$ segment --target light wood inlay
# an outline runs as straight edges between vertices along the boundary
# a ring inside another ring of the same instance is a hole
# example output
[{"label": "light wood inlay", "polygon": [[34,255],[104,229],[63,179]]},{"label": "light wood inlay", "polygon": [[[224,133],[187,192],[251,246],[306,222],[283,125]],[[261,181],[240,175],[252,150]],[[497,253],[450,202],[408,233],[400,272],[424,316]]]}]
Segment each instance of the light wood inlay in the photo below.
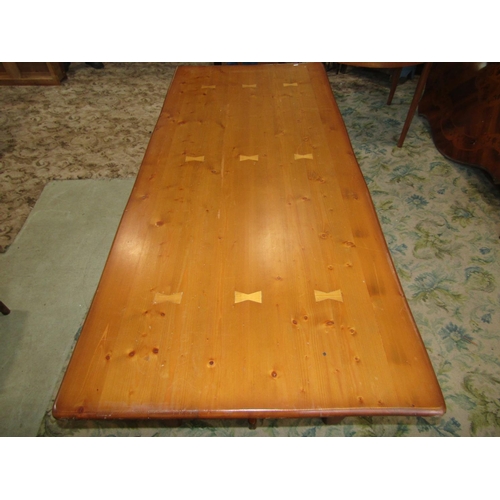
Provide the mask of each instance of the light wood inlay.
[{"label": "light wood inlay", "polygon": [[294,87],[298,86],[298,83],[294,82],[295,83],[283,83],[283,86],[286,87]]},{"label": "light wood inlay", "polygon": [[298,154],[294,154],[294,158],[295,160],[304,159],[313,159],[313,155],[311,154],[303,154],[305,155]]},{"label": "light wood inlay", "polygon": [[242,88],[255,88],[258,86],[255,84],[242,84]]},{"label": "light wood inlay", "polygon": [[200,156],[196,157],[186,156],[185,161],[188,162],[203,162],[205,161],[205,157],[204,156]]},{"label": "light wood inlay", "polygon": [[[337,418],[355,415],[440,416],[446,408],[434,371],[400,285],[365,182],[358,165],[322,64],[269,64],[245,66],[182,66],[177,69],[122,219],[97,290],[52,411],[57,418],[156,419],[225,418]],[[217,86],[217,91],[198,92],[202,81]],[[284,88],[282,82],[300,82],[300,92]],[[242,92],[242,84],[255,83],[260,92]],[[186,151],[206,160],[184,162]],[[314,155],[314,159],[294,159],[298,151]],[[258,161],[255,169],[240,161]]]},{"label": "light wood inlay", "polygon": [[240,155],[239,159],[241,160],[239,161],[245,161],[249,160],[254,161],[258,161],[259,159],[259,155],[255,155],[251,156]]},{"label": "light wood inlay", "polygon": [[162,303],[169,302],[176,304],[180,304],[182,300],[182,298],[183,292],[176,293],[168,295],[160,293],[157,292],[154,297],[154,301],[153,302],[154,304],[158,304]]},{"label": "light wood inlay", "polygon": [[314,293],[316,302],[319,302],[325,300],[333,300],[341,302],[343,302],[343,298],[342,295],[341,290],[337,290],[330,292],[325,292],[314,290]]},{"label": "light wood inlay", "polygon": [[258,291],[253,293],[248,294],[236,291],[235,292],[234,302],[235,304],[246,301],[251,301],[259,303],[262,303],[262,291]]}]

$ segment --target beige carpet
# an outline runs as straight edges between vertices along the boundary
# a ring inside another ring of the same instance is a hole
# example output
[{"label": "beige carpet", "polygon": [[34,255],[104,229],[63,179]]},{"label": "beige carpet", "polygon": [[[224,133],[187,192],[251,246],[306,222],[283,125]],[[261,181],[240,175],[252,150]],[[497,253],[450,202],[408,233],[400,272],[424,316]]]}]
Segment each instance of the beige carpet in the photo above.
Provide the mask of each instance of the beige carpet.
[{"label": "beige carpet", "polygon": [[[390,86],[387,74],[350,69],[346,75],[330,73],[330,80],[358,160],[373,200],[400,279],[445,397],[447,412],[442,419],[382,417],[345,419],[340,426],[324,426],[319,419],[267,421],[255,431],[249,430],[244,423],[231,421],[204,421],[184,422],[179,428],[169,428],[165,422],[75,422],[55,421],[51,415],[52,401],[48,401],[46,414],[38,435],[51,436],[143,435],[216,436],[500,436],[500,343],[498,332],[500,321],[500,191],[481,170],[462,166],[443,158],[435,148],[425,121],[418,117],[414,118],[403,148],[395,147],[416,85],[415,80],[399,86],[391,106],[385,105]],[[84,66],[72,66],[67,84],[59,89],[23,90],[37,107],[39,124],[31,127],[31,139],[37,142],[37,154],[44,150],[44,158],[33,158],[13,173],[19,173],[16,189],[24,188],[23,171],[29,164],[40,182],[46,182],[40,176],[49,163],[58,176],[78,168],[75,174],[83,177],[128,176],[136,172],[162,104],[173,68],[166,65],[108,65],[100,73]],[[60,131],[53,134],[42,123],[51,116],[48,101],[42,106],[42,96],[59,96],[65,92],[72,95],[59,109]],[[62,139],[64,127],[71,127],[73,132]],[[5,156],[23,158],[18,149]],[[20,89],[8,89],[13,95],[22,94]],[[23,107],[23,100],[18,98],[18,106]],[[29,106],[23,112],[30,117]],[[20,122],[19,130],[26,130]]]},{"label": "beige carpet", "polygon": [[96,70],[82,63],[71,63],[66,80],[59,86],[50,87],[36,86],[0,86],[0,211],[0,252],[4,252],[11,245],[47,182],[54,180],[115,178],[127,178],[136,176],[176,66],[166,63],[131,64],[127,63],[106,63],[104,70]]},{"label": "beige carpet", "polygon": [[[389,78],[385,74],[352,69],[345,75],[330,74],[330,80],[357,157],[372,197],[401,282],[445,396],[448,411],[442,419],[402,418],[349,418],[338,426],[323,426],[320,421],[272,422],[254,432],[232,422],[187,422],[177,429],[168,428],[162,423],[96,422],[55,422],[50,413],[52,402],[47,401],[47,413],[40,426],[40,435],[312,435],[441,436],[500,436],[500,344],[498,333],[500,322],[500,191],[482,171],[459,165],[442,157],[435,148],[424,120],[415,116],[403,148],[395,147],[417,82],[408,82],[398,88],[391,107],[385,104],[389,90]],[[0,245],[4,250],[11,244],[46,182],[55,179],[133,177],[137,172],[176,67],[168,64],[107,64],[103,71],[76,63],[71,65],[67,80],[59,87],[0,87]]]},{"label": "beige carpet", "polygon": [[[0,86],[0,214],[0,253],[5,252],[14,240],[46,184],[53,180],[124,178],[134,177],[137,173],[171,81],[178,63],[106,63],[104,70],[96,70],[82,63],[72,63],[61,86],[48,87],[38,86]],[[367,87],[388,87],[387,75],[372,72],[369,79],[363,78],[363,70],[352,69],[346,75],[332,75],[332,82],[339,88],[346,87],[353,93]]]}]

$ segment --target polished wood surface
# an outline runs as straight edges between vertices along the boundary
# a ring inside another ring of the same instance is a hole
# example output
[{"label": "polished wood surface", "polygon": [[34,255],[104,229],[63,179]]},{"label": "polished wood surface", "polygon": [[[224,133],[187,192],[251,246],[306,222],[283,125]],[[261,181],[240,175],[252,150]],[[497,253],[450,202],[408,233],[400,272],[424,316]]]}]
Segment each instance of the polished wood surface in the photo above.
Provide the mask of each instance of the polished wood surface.
[{"label": "polished wood surface", "polygon": [[438,150],[446,157],[461,163],[482,168],[489,173],[496,184],[500,184],[500,63],[435,63],[429,77],[427,87],[419,106],[419,113],[429,121],[434,142]]},{"label": "polished wood surface", "polygon": [[57,418],[238,418],[295,417],[340,417],[350,415],[441,415],[446,407],[429,359],[398,280],[379,223],[322,64],[280,65],[180,67],[175,75],[116,236],[99,285],[52,411]]}]

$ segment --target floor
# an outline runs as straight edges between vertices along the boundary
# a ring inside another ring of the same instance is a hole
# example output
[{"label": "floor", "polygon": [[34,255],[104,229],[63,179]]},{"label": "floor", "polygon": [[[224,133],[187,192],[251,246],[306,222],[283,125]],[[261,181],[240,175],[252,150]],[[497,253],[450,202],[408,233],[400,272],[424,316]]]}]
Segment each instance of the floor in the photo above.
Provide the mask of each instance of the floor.
[{"label": "floor", "polygon": [[[36,106],[16,122],[22,131],[28,122],[28,136],[13,134],[13,145],[30,144],[38,156],[40,148],[46,147],[43,163],[39,165],[22,149],[11,154],[12,162],[22,165],[18,172],[25,173],[28,163],[36,173],[49,163],[55,171],[66,162],[93,170],[107,165],[106,176],[100,169],[93,180],[60,180],[47,185],[25,225],[6,253],[0,255],[0,299],[13,310],[9,316],[0,316],[0,436],[134,436],[138,435],[217,436],[500,436],[500,346],[498,331],[500,314],[500,192],[480,170],[464,167],[443,158],[436,150],[424,120],[415,116],[403,149],[395,146],[413,94],[415,81],[399,86],[393,104],[387,107],[388,79],[354,71],[341,75],[330,74],[330,80],[359,163],[366,180],[402,285],[441,385],[447,405],[447,415],[438,421],[410,418],[351,418],[336,426],[324,426],[320,419],[293,422],[269,421],[254,431],[233,422],[184,422],[180,428],[170,429],[160,423],[149,422],[140,426],[114,422],[79,425],[60,424],[50,417],[49,409],[95,289],[133,182],[121,175],[139,166],[143,155],[137,141],[148,139],[164,97],[158,82],[165,84],[172,69],[157,65],[108,64],[105,72],[91,73],[76,66],[61,94],[77,91],[70,101],[83,104],[70,116],[61,107],[57,125],[61,133],[53,134],[50,126],[41,137],[31,119],[50,120],[45,111],[54,109],[36,88]],[[4,171],[2,181],[9,176],[17,182],[10,190],[18,194],[28,181]],[[96,139],[96,145],[76,149],[82,132]],[[63,136],[70,117],[80,123],[73,137]],[[3,128],[12,129],[10,120],[3,116]],[[101,115],[90,105],[97,100]],[[112,174],[123,179],[102,180]],[[137,133],[132,137],[124,133],[130,129]],[[137,122],[141,110],[147,114]],[[105,150],[108,157],[96,153]]]},{"label": "floor", "polygon": [[111,180],[86,180],[54,181],[47,185],[15,242],[6,254],[0,254],[0,299],[12,310],[8,316],[0,316],[0,428],[0,436],[36,436],[39,426],[58,381],[62,367],[67,361],[76,335],[92,299],[116,230],[133,185],[133,180],[115,179]]}]

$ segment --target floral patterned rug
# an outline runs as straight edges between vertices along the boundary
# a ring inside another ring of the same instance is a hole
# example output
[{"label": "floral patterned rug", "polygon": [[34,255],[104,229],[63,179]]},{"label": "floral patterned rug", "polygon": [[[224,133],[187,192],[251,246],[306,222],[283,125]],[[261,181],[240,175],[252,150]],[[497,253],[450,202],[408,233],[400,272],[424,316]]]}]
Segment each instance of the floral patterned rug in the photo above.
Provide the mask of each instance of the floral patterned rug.
[{"label": "floral patterned rug", "polygon": [[14,240],[47,182],[54,180],[120,178],[134,177],[137,173],[153,130],[176,66],[171,64],[106,64],[104,70],[96,70],[82,63],[72,63],[61,86],[48,87],[38,86],[0,86],[0,216],[0,252],[5,252]]},{"label": "floral patterned rug", "polygon": [[[382,225],[401,282],[445,396],[448,411],[442,418],[379,417],[367,418],[347,418],[339,425],[324,425],[320,419],[266,420],[255,430],[250,430],[245,422],[213,420],[187,421],[174,428],[167,422],[87,422],[55,421],[50,414],[51,402],[38,432],[43,436],[500,436],[500,191],[481,170],[462,166],[443,158],[433,145],[428,126],[422,118],[415,117],[402,149],[395,147],[416,85],[415,79],[399,86],[391,106],[385,105],[389,89],[389,78],[386,74],[350,68],[346,74],[330,74],[329,78]],[[41,91],[29,101],[37,110],[27,114],[33,122],[29,127],[31,146],[6,155],[19,161],[19,171],[51,172],[54,177],[62,170],[86,177],[134,175],[162,104],[172,70],[161,65],[109,65],[105,72],[97,74],[76,67],[67,90],[77,79],[79,91],[55,112],[50,111],[50,102],[41,98],[47,90]],[[22,191],[22,184],[15,175],[11,174],[12,185]],[[66,135],[65,127],[73,127],[73,132]],[[86,131],[85,140],[76,131]],[[75,111],[66,112],[70,103]],[[18,106],[22,107],[22,99],[18,97]]]}]

